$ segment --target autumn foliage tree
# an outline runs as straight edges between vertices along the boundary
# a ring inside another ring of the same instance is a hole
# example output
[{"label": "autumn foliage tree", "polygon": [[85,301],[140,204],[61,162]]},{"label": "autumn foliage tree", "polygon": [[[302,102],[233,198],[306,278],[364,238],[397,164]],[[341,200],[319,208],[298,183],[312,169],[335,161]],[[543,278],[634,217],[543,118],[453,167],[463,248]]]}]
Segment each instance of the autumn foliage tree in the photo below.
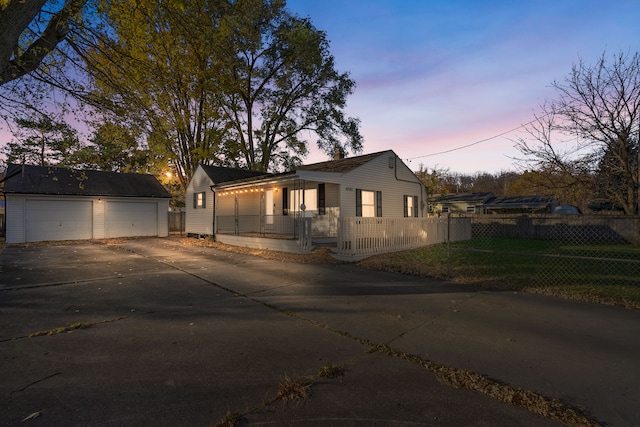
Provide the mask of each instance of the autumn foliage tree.
[{"label": "autumn foliage tree", "polygon": [[67,37],[71,23],[79,14],[87,0],[68,0],[64,1],[38,0],[2,0],[0,4],[0,86],[19,78],[39,68],[47,56]]},{"label": "autumn foliage tree", "polygon": [[336,72],[325,34],[314,27],[309,20],[290,15],[281,0],[180,0],[165,2],[152,1],[104,0],[97,11],[103,26],[96,26],[86,39],[74,45],[90,70],[93,91],[86,95],[89,102],[102,112],[110,112],[113,120],[137,128],[152,152],[165,156],[185,186],[199,163],[225,165],[260,170],[276,170],[299,163],[309,150],[308,135],[316,135],[318,146],[328,154],[339,148],[360,151],[362,142],[358,121],[344,116],[346,97],[353,91],[354,83],[347,74]]}]

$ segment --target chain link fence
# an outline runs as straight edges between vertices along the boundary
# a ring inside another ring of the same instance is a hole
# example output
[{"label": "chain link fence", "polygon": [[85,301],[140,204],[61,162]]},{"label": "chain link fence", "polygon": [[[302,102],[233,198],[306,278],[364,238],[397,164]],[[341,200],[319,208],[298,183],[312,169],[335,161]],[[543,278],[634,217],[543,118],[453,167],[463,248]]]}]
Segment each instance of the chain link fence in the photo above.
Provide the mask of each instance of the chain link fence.
[{"label": "chain link fence", "polygon": [[547,293],[596,294],[606,299],[608,295],[615,295],[617,299],[626,292],[638,293],[640,289],[640,217],[575,215],[534,215],[468,215],[472,223],[472,239],[464,242],[449,243],[447,249],[447,264],[449,277],[472,282],[482,282],[513,287],[543,289]]}]

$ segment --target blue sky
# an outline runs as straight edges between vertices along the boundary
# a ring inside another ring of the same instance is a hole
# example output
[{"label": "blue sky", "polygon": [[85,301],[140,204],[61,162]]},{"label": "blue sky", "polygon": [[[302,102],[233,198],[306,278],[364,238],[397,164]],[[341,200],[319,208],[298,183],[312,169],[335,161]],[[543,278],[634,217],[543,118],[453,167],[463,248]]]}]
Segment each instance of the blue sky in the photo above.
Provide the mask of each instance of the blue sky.
[{"label": "blue sky", "polygon": [[[553,98],[554,92],[549,86],[553,80],[563,81],[579,58],[591,64],[606,50],[611,55],[620,51],[633,53],[640,50],[640,1],[610,0],[499,1],[481,0],[287,0],[290,12],[310,18],[317,28],[326,32],[339,71],[348,71],[357,84],[355,92],[349,99],[347,109],[349,115],[359,117],[364,138],[364,153],[392,149],[415,171],[421,164],[463,173],[496,172],[515,169],[512,157],[522,157],[513,147],[518,131],[446,154],[433,154],[478,142],[506,132],[532,120],[534,111],[547,99]],[[306,161],[324,161],[326,157],[315,149]]]}]

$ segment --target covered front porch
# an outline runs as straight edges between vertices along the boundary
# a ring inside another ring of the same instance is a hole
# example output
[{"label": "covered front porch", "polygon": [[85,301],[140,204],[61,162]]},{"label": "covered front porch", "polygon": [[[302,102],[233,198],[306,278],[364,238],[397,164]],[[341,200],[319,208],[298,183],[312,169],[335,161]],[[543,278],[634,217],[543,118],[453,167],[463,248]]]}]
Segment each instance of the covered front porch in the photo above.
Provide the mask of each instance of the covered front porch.
[{"label": "covered front porch", "polygon": [[316,244],[337,244],[337,221],[340,215],[339,200],[339,184],[304,180],[292,177],[284,180],[268,179],[213,188],[215,195],[215,233],[219,241],[246,242],[270,247],[289,247],[310,251]]}]

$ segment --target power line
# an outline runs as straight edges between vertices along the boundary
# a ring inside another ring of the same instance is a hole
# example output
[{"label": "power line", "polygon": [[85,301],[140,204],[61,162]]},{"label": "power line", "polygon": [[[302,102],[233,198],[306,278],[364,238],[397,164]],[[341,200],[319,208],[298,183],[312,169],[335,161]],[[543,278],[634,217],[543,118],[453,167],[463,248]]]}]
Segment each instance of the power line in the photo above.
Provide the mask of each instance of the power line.
[{"label": "power line", "polygon": [[485,142],[492,140],[510,133],[525,127],[531,124],[548,115],[549,113],[544,115],[524,124],[522,124],[517,127],[494,136],[474,142],[469,144],[454,148],[439,152],[428,154],[406,159],[408,160],[412,160],[421,158],[434,156],[448,153],[460,150],[474,146],[479,144]]}]

